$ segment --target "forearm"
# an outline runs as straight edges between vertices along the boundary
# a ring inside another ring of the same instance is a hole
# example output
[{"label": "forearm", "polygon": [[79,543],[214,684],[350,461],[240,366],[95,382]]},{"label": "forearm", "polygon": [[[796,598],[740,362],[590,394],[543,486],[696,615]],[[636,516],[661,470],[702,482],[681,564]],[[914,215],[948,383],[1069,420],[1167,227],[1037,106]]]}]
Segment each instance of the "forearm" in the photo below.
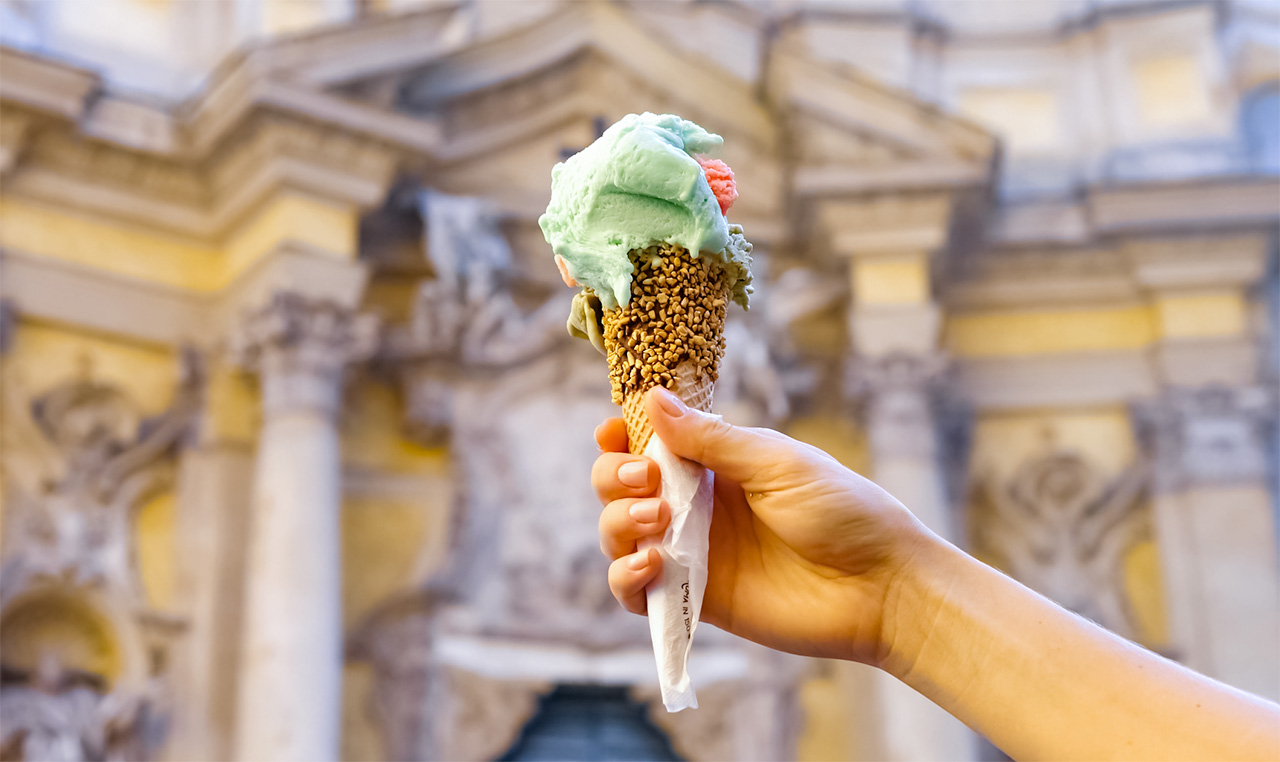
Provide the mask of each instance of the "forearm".
[{"label": "forearm", "polygon": [[1015,759],[1280,759],[1280,707],[1209,679],[1136,646],[1067,611],[939,539],[928,538],[886,599],[886,654],[884,668],[984,735]]}]

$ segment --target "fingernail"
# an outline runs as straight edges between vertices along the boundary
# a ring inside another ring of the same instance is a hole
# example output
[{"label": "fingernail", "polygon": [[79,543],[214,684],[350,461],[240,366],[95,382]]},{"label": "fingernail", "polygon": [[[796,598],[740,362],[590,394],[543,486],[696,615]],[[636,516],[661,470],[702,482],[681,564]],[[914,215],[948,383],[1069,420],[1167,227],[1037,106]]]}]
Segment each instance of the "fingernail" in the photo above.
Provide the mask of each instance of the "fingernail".
[{"label": "fingernail", "polygon": [[630,461],[619,467],[618,472],[619,481],[625,486],[635,488],[642,488],[648,486],[648,464],[644,461]]},{"label": "fingernail", "polygon": [[664,387],[654,387],[658,404],[666,414],[672,417],[680,417],[687,411],[687,407],[679,397]]},{"label": "fingernail", "polygon": [[633,503],[629,510],[630,515],[637,523],[653,523],[658,519],[660,503],[660,499],[654,498],[638,501]]},{"label": "fingernail", "polygon": [[631,570],[639,570],[645,568],[649,563],[649,551],[647,550],[637,552],[628,558],[627,565]]}]

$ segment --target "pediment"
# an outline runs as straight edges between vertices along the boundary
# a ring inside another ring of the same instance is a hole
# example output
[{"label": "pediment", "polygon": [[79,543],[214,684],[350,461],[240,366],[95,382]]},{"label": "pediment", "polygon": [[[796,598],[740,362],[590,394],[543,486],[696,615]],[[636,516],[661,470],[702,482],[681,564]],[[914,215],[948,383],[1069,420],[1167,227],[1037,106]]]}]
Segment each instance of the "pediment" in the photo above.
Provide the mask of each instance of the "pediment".
[{"label": "pediment", "polygon": [[[671,48],[618,8],[606,3],[569,3],[559,11],[511,31],[441,52],[442,47],[393,71],[357,72],[346,78],[331,70],[324,87],[342,96],[395,109],[429,121],[438,120],[446,133],[455,133],[464,145],[489,143],[476,130],[519,140],[546,129],[547,113],[564,109],[563,103],[585,95],[594,102],[608,101],[634,104],[628,110],[654,110],[662,104],[702,124],[751,141],[757,150],[772,151],[775,134],[774,121],[751,84],[699,56]],[[458,115],[487,99],[497,112],[482,126]],[[443,147],[446,162],[466,153],[465,147]],[[610,90],[610,80],[626,82],[627,90]],[[627,111],[610,114],[615,120]]]},{"label": "pediment", "polygon": [[943,187],[983,183],[991,177],[999,146],[995,137],[977,125],[943,111],[908,92],[892,88],[852,68],[843,65],[817,61],[802,54],[780,49],[773,55],[767,88],[783,119],[795,162],[795,188],[799,194],[861,193],[876,190],[919,187]]}]

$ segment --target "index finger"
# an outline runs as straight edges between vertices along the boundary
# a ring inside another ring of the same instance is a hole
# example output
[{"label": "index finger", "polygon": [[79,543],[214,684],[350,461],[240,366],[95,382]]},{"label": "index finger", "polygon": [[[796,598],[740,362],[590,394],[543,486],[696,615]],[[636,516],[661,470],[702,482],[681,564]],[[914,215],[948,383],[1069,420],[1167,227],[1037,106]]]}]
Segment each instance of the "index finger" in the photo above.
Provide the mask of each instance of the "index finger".
[{"label": "index finger", "polygon": [[603,452],[628,452],[628,442],[626,429],[623,419],[619,417],[607,419],[595,429],[595,439]]}]

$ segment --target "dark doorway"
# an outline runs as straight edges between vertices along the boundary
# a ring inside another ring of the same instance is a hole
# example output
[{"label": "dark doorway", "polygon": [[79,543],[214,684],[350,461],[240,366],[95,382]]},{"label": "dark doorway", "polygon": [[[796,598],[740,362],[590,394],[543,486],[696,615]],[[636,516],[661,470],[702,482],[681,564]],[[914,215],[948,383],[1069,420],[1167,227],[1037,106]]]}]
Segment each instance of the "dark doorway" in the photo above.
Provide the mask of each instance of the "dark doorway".
[{"label": "dark doorway", "polygon": [[510,749],[500,758],[500,762],[514,762],[542,760],[564,762],[605,762],[680,761],[668,739],[647,717],[645,707],[629,698],[625,687],[582,685],[561,685],[541,699],[539,709]]}]

